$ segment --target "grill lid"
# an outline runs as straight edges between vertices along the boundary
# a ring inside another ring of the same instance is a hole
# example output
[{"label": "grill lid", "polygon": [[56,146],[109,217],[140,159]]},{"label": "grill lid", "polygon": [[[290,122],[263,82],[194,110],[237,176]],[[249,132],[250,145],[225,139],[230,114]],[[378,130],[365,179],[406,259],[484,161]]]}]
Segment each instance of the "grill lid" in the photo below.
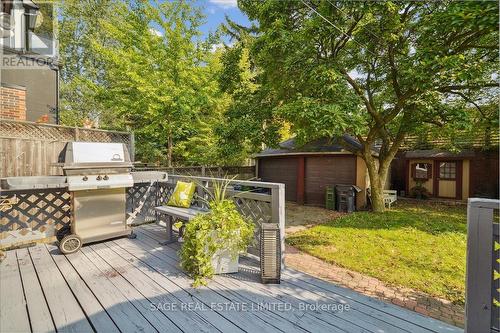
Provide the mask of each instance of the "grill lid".
[{"label": "grill lid", "polygon": [[84,142],[69,142],[67,144],[62,157],[64,164],[63,169],[96,168],[111,168],[120,167],[131,168],[132,166],[127,148],[125,144],[121,143]]}]

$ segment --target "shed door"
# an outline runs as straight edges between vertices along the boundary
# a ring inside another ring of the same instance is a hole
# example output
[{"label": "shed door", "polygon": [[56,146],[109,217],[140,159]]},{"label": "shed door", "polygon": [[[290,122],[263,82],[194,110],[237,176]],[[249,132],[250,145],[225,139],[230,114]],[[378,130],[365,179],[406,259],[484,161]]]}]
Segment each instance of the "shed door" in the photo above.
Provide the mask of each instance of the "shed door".
[{"label": "shed door", "polygon": [[285,183],[285,198],[289,201],[296,201],[296,189],[297,175],[298,159],[294,157],[288,157],[284,158],[278,157],[273,158],[261,158],[259,161],[259,177],[264,181],[270,182]]},{"label": "shed door", "polygon": [[325,195],[326,187],[338,184],[347,184],[356,185],[356,156],[348,156],[340,155],[338,156],[321,156],[307,157],[305,163],[305,202],[308,204],[323,206],[325,205]]},{"label": "shed door", "polygon": [[437,166],[435,172],[434,192],[437,197],[448,198],[461,199],[462,189],[462,161],[453,161],[436,161]]}]

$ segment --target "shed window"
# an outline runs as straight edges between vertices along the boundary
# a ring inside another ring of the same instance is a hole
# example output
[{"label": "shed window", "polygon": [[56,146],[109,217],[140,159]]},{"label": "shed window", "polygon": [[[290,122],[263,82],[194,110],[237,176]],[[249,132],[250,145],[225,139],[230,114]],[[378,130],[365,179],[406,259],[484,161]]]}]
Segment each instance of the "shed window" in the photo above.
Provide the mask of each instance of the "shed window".
[{"label": "shed window", "polygon": [[441,162],[439,165],[439,174],[441,179],[454,180],[456,179],[456,162]]},{"label": "shed window", "polygon": [[431,178],[432,178],[432,164],[428,163],[416,163],[412,165],[412,175],[413,179],[420,180],[427,180]]}]

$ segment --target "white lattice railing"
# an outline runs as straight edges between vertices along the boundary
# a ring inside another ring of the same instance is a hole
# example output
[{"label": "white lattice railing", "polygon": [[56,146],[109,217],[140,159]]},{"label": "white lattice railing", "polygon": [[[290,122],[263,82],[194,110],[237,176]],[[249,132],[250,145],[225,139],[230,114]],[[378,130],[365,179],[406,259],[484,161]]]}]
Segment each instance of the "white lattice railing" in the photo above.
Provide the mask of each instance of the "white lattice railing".
[{"label": "white lattice railing", "polygon": [[[36,241],[45,241],[52,240],[60,228],[70,223],[71,219],[71,205],[70,194],[65,187],[51,189],[22,191],[1,191],[0,200],[7,200],[12,203],[6,206],[0,213],[0,248],[6,248]],[[257,255],[259,251],[260,228],[263,223],[275,223],[279,225],[280,231],[281,253],[284,253],[285,203],[285,192],[283,184],[262,182],[233,180],[230,184],[234,187],[242,187],[242,191],[235,190],[230,192],[240,212],[255,223],[256,227],[255,242],[250,250]],[[217,178],[170,175],[168,182],[144,183],[137,183],[127,191],[127,207],[128,223],[133,224],[138,224],[155,221],[156,217],[153,208],[166,203],[178,180],[192,180],[210,189],[214,181],[224,181]],[[202,186],[198,186],[197,197],[207,197]],[[204,205],[203,200],[197,200],[195,205]],[[9,200],[15,197],[15,201]]]},{"label": "white lattice railing", "polygon": [[[255,254],[259,254],[260,242],[260,232],[262,223],[275,223],[279,225],[280,233],[281,253],[284,253],[285,206],[285,190],[283,184],[252,181],[232,180],[229,184],[234,188],[240,187],[242,191],[234,190],[229,192],[241,214],[253,221],[256,226],[256,231],[254,244],[249,250]],[[127,207],[128,213],[134,217],[130,222],[134,224],[139,224],[154,221],[156,218],[153,208],[166,203],[173,191],[178,180],[191,181],[203,186],[197,186],[197,197],[206,197],[205,189],[209,189],[213,187],[213,182],[219,181],[225,181],[224,179],[207,177],[198,177],[179,175],[169,175],[169,179],[167,182],[134,184],[136,185],[128,190],[128,200]],[[204,200],[195,200],[194,204],[200,206],[206,205]]]}]

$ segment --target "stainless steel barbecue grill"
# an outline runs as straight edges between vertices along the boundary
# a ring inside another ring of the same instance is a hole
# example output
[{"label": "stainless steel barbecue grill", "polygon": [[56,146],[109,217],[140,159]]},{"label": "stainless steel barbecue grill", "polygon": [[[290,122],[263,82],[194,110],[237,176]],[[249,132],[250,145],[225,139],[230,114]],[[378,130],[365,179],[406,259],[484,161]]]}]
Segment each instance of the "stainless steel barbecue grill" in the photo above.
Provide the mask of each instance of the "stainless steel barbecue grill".
[{"label": "stainless steel barbecue grill", "polygon": [[135,236],[126,222],[126,188],[133,186],[133,178],[131,174],[132,166],[126,145],[117,143],[69,142],[63,154],[64,163],[63,170],[67,178],[68,189],[71,193],[72,207],[72,218],[71,229],[65,236],[63,231],[58,236],[60,243],[60,251],[66,254],[77,251],[83,243],[93,242],[116,237],[125,236],[131,237]]},{"label": "stainless steel barbecue grill", "polygon": [[71,225],[60,229],[57,235],[61,252],[68,254],[78,251],[83,244],[123,236],[135,237],[131,228],[127,225],[126,210],[126,188],[134,186],[134,182],[151,182],[167,180],[167,174],[163,172],[145,172],[131,173],[132,165],[126,145],[117,143],[69,142],[61,153],[59,161],[63,166],[64,176],[22,177],[8,177],[0,180],[0,188],[12,190],[23,190],[67,187],[71,195]]}]

